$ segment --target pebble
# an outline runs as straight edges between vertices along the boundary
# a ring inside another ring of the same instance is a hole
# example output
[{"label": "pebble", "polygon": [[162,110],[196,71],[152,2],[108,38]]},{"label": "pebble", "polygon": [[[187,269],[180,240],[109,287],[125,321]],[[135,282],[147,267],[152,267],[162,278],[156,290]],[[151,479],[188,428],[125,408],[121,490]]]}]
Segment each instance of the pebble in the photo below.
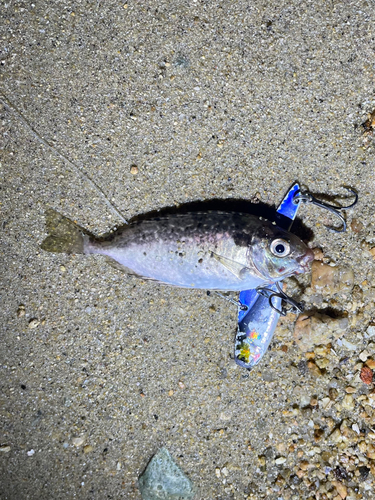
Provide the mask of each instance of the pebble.
[{"label": "pebble", "polygon": [[38,319],[34,318],[30,320],[28,326],[30,329],[34,329],[38,327],[40,323],[40,321]]},{"label": "pebble", "polygon": [[294,339],[301,351],[312,351],[315,345],[324,345],[329,344],[333,337],[337,338],[344,334],[348,326],[348,320],[346,317],[338,319],[332,318],[327,315],[314,312],[316,313],[304,313],[299,315],[294,328]]},{"label": "pebble", "polygon": [[375,336],[375,326],[373,325],[371,325],[367,328],[366,333],[366,338],[369,338]]},{"label": "pebble", "polygon": [[343,399],[342,403],[342,407],[348,410],[353,410],[355,407],[353,396],[349,394],[347,394]]},{"label": "pebble", "polygon": [[82,446],[85,441],[85,438],[83,437],[76,437],[72,439],[72,444],[77,447],[78,447]]},{"label": "pebble", "polygon": [[360,375],[361,380],[366,384],[371,384],[373,380],[373,372],[368,366],[364,366],[361,370]]},{"label": "pebble", "polygon": [[307,367],[312,375],[315,376],[321,376],[322,374],[321,370],[319,368],[314,362],[311,361],[307,363]]},{"label": "pebble", "polygon": [[350,342],[345,339],[342,339],[341,342],[342,344],[346,349],[354,351],[357,350],[357,345]]},{"label": "pebble", "polygon": [[276,459],[275,462],[278,465],[284,464],[285,463],[287,459],[284,457],[280,457]]},{"label": "pebble", "polygon": [[226,478],[229,474],[229,472],[227,468],[228,467],[223,467],[221,470],[221,472]]},{"label": "pebble", "polygon": [[29,457],[33,456],[35,454],[35,450],[33,449],[32,449],[28,451],[27,454]]},{"label": "pebble", "polygon": [[367,360],[365,364],[371,369],[373,370],[375,367],[375,360],[371,359]]},{"label": "pebble", "polygon": [[0,446],[0,452],[5,453],[7,453],[11,451],[11,447],[8,445],[2,445],[4,446]]},{"label": "pebble", "polygon": [[346,486],[342,483],[338,481],[332,481],[332,484],[336,489],[341,499],[345,499],[347,496],[347,490]]},{"label": "pebble", "polygon": [[366,350],[365,350],[360,353],[359,357],[361,361],[365,362],[369,356],[369,352]]},{"label": "pebble", "polygon": [[323,261],[324,255],[322,249],[318,247],[314,248],[312,250],[314,254],[314,260],[317,261]]},{"label": "pebble", "polygon": [[364,228],[363,224],[357,219],[352,219],[352,221],[350,225],[352,231],[356,233],[357,233],[361,232]]},{"label": "pebble", "polygon": [[323,398],[321,402],[322,402],[322,408],[325,409],[325,410],[330,408],[330,405],[332,405],[332,400],[328,397],[324,397],[326,398]]},{"label": "pebble", "polygon": [[132,165],[130,169],[130,173],[133,175],[137,175],[139,170],[138,171],[138,167],[136,165]]},{"label": "pebble", "polygon": [[83,450],[85,454],[89,453],[94,450],[92,449],[94,448],[90,445],[87,445],[85,446],[84,446]]},{"label": "pebble", "polygon": [[22,317],[25,316],[26,312],[25,310],[25,306],[22,304],[20,304],[17,311],[17,315],[18,317]]},{"label": "pebble", "polygon": [[355,423],[352,425],[352,429],[359,435],[360,434],[360,430],[358,425],[359,424]]},{"label": "pebble", "polygon": [[175,500],[178,498],[181,500],[193,499],[195,494],[192,482],[190,480],[177,465],[166,448],[162,448],[154,455],[143,473],[139,478],[138,483],[143,500],[156,500],[160,499],[167,500]]},{"label": "pebble", "polygon": [[351,268],[343,266],[331,266],[318,261],[313,261],[312,268],[311,287],[313,291],[331,295],[341,292],[342,293],[349,293],[352,291],[354,284],[354,273]]}]

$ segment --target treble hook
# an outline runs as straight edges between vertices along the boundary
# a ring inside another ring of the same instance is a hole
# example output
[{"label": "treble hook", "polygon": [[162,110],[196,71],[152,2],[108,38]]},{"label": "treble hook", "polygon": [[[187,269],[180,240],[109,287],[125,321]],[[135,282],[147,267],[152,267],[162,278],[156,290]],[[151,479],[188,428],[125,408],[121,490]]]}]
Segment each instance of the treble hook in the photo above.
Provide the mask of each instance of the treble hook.
[{"label": "treble hook", "polygon": [[339,212],[339,210],[348,209],[353,207],[358,201],[358,195],[352,188],[344,187],[355,195],[355,199],[353,203],[347,206],[341,207],[325,203],[315,198],[310,192],[306,191],[297,191],[293,198],[293,203],[297,204],[301,202],[306,203],[311,203],[319,207],[327,210],[335,214],[341,221],[343,225],[342,229],[337,229],[327,226],[326,227],[331,230],[337,232],[345,232],[347,227],[346,222],[343,216]]},{"label": "treble hook", "polygon": [[[278,290],[278,293],[271,289],[266,287],[258,287],[256,290],[259,294],[269,299],[269,305],[277,312],[281,315],[285,317],[288,312],[292,312],[293,314],[302,313],[304,310],[304,303],[296,301],[290,297],[283,291],[278,282],[276,282],[276,286]],[[282,307],[279,309],[275,307],[272,301],[273,297],[278,297],[291,306],[289,309]]]}]

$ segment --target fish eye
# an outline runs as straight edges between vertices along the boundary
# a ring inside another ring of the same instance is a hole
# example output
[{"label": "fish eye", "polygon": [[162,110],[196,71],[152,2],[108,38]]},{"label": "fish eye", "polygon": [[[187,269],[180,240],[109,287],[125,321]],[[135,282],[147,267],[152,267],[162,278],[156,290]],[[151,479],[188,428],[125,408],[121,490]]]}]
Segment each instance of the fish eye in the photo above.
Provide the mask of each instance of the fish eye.
[{"label": "fish eye", "polygon": [[273,254],[278,257],[284,257],[290,254],[290,247],[289,243],[285,240],[281,239],[276,239],[272,241],[270,245],[270,249]]}]

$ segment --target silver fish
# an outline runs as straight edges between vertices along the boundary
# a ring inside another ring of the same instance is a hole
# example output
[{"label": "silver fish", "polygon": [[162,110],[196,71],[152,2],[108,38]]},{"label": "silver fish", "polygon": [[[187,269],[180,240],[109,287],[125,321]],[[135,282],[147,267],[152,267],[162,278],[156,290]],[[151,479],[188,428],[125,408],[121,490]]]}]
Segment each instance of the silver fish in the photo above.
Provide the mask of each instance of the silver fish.
[{"label": "silver fish", "polygon": [[96,238],[65,217],[52,210],[48,210],[46,219],[49,235],[41,244],[42,249],[52,252],[95,254],[105,255],[114,261],[124,271],[137,276],[173,286],[191,288],[230,291],[242,291],[273,283],[289,276],[309,271],[313,256],[312,251],[296,236],[256,216],[243,213],[214,211],[177,214],[152,218],[131,223],[122,227],[115,233],[105,238]]}]

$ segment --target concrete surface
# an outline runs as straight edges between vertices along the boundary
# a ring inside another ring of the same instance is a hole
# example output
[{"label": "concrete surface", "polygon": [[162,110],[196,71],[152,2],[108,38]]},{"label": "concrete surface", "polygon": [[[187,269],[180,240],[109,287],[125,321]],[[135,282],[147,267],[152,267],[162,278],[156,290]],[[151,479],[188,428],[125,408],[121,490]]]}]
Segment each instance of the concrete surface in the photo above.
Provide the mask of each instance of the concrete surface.
[{"label": "concrete surface", "polygon": [[[1,3],[1,93],[48,142],[87,171],[126,217],[192,201],[235,198],[275,205],[296,178],[315,193],[342,193],[341,186],[348,185],[358,190],[361,202],[347,216],[350,229],[341,235],[326,231],[323,225],[332,219],[315,207],[303,207],[299,216],[314,234],[309,246],[322,248],[329,262],[354,267],[357,297],[341,295],[325,305],[350,316],[346,338],[354,351],[335,341],[331,346],[336,354],[321,377],[305,369],[306,358],[293,341],[294,316],[280,323],[270,353],[250,376],[231,360],[236,320],[235,307],[201,291],[173,289],[127,277],[108,266],[102,258],[46,254],[38,248],[45,235],[44,211],[51,206],[99,235],[120,223],[90,186],[58,156],[42,145],[11,109],[1,105],[1,185],[2,253],[0,498],[5,499],[141,499],[136,482],[152,455],[164,445],[200,491],[196,498],[211,500],[243,499],[374,498],[371,471],[365,481],[356,471],[362,465],[372,470],[372,459],[363,451],[364,462],[348,444],[333,445],[328,439],[330,419],[339,427],[345,418],[367,435],[373,424],[370,409],[365,417],[359,407],[324,410],[320,404],[301,405],[301,393],[320,402],[336,382],[339,400],[346,395],[343,384],[352,385],[358,356],[369,343],[363,335],[374,316],[374,263],[369,252],[374,244],[374,141],[360,126],[375,107],[375,10],[373,1],[172,1],[84,1],[29,2],[10,0]],[[331,475],[344,455],[354,468],[348,478]],[[367,395],[373,386],[359,385],[354,396]],[[318,425],[325,433],[318,443],[313,435]],[[297,465],[303,460],[320,464],[310,468]],[[309,276],[300,282],[308,286]]]}]

